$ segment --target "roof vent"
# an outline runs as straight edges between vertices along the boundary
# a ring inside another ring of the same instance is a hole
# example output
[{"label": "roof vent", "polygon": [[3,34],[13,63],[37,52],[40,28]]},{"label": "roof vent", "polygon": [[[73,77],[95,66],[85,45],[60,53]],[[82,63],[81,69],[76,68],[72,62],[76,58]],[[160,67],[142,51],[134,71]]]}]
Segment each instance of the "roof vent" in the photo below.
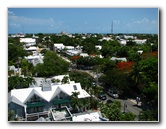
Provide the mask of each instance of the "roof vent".
[{"label": "roof vent", "polygon": [[42,91],[51,91],[52,89],[51,84],[47,82],[43,82],[42,89]]}]

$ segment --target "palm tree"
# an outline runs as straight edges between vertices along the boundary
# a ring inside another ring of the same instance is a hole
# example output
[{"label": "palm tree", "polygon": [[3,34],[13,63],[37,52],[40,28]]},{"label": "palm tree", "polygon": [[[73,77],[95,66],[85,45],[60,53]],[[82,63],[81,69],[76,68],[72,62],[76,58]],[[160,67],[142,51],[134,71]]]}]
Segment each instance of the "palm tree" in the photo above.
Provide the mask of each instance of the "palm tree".
[{"label": "palm tree", "polygon": [[78,97],[78,95],[81,93],[77,92],[72,92],[71,99],[70,103],[71,102],[72,109],[73,107],[73,112],[76,112],[80,109],[79,108],[82,104]]},{"label": "palm tree", "polygon": [[135,85],[135,86],[139,86],[143,81],[144,76],[144,72],[143,72],[141,67],[138,63],[136,64],[135,64],[129,76],[131,77],[131,79]]},{"label": "palm tree", "polygon": [[62,84],[70,83],[69,82],[69,77],[68,76],[64,76],[61,82],[62,82]]},{"label": "palm tree", "polygon": [[82,104],[82,105],[85,111],[88,107],[89,109],[90,103],[90,98],[83,98],[82,100],[81,98]]}]

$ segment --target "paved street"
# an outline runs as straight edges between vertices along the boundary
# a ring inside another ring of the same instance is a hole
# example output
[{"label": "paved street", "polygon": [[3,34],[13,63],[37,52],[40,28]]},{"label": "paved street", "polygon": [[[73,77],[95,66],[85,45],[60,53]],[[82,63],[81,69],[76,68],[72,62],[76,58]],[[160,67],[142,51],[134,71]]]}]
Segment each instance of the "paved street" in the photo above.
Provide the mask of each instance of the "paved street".
[{"label": "paved street", "polygon": [[[119,99],[115,99],[107,95],[107,101],[108,99],[120,101],[122,106],[121,108],[122,112],[130,112],[138,116],[140,111],[142,110],[140,107],[141,101],[137,107],[137,105],[136,101],[132,99],[125,99],[127,100]],[[136,120],[137,122],[138,118],[137,116],[135,120]],[[125,105],[125,109],[124,107]]]}]

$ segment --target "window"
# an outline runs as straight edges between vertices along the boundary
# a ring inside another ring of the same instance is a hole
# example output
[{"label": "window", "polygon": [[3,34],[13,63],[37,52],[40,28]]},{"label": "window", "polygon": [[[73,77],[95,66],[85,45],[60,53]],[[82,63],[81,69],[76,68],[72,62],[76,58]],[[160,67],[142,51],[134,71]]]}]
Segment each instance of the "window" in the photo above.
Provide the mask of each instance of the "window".
[{"label": "window", "polygon": [[76,85],[73,85],[74,90],[78,90],[77,89]]},{"label": "window", "polygon": [[20,118],[21,117],[23,113],[22,114],[22,109],[17,109],[17,114]]}]

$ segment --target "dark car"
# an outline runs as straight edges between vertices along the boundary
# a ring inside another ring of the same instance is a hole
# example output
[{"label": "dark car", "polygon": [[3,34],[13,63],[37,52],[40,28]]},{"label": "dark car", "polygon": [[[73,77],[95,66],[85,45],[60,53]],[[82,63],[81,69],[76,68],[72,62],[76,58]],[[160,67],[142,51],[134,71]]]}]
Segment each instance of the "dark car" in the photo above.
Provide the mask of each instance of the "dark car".
[{"label": "dark car", "polygon": [[107,98],[106,94],[101,94],[99,97],[99,99],[104,100],[108,99]]},{"label": "dark car", "polygon": [[106,103],[107,105],[113,102],[110,98],[109,100],[106,101]]}]

